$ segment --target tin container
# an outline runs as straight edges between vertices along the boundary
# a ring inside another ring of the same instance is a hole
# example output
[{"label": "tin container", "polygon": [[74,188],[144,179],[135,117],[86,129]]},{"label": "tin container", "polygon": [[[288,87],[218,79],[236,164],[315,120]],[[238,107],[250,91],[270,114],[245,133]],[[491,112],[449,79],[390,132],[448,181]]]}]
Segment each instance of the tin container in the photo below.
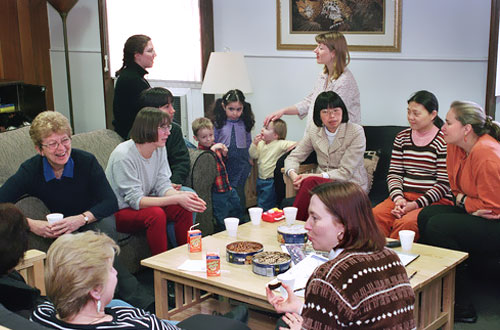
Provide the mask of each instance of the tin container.
[{"label": "tin container", "polygon": [[261,243],[249,241],[238,241],[230,243],[226,246],[226,260],[230,263],[243,265],[244,264],[251,264],[253,255],[263,251],[263,246]]},{"label": "tin container", "polygon": [[287,254],[283,252],[273,251],[265,251],[257,254],[253,256],[252,261],[252,268],[253,272],[259,275],[270,277],[273,277],[285,272],[290,268],[291,262],[291,257]]},{"label": "tin container", "polygon": [[279,243],[284,244],[301,244],[306,243],[308,239],[307,236],[307,230],[305,230],[304,225],[300,224],[290,226],[286,225],[279,226],[277,230],[277,239]]}]

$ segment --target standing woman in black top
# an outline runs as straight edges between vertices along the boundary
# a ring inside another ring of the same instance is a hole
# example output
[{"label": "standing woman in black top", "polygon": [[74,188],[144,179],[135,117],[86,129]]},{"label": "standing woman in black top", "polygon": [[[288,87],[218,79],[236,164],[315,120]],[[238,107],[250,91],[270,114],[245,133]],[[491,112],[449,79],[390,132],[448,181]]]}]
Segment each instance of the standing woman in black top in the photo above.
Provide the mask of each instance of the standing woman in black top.
[{"label": "standing woman in black top", "polygon": [[143,35],[134,35],[128,38],[124,46],[123,64],[121,68],[116,72],[117,80],[115,87],[113,106],[113,112],[114,118],[113,123],[115,130],[123,139],[127,139],[130,130],[136,116],[140,109],[140,92],[151,87],[144,77],[147,73],[146,68],[152,68],[156,54],[150,37]]}]

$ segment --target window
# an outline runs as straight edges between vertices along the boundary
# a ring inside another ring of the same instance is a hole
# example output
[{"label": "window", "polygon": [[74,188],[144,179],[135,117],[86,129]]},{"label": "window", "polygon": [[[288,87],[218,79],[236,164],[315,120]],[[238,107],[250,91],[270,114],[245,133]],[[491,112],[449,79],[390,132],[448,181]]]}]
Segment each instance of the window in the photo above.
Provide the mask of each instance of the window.
[{"label": "window", "polygon": [[135,34],[144,34],[151,37],[157,56],[153,67],[148,70],[147,80],[201,81],[201,55],[200,20],[198,0],[107,0],[107,13],[110,59],[110,70],[113,77],[122,64],[123,54],[123,47],[127,38]]}]

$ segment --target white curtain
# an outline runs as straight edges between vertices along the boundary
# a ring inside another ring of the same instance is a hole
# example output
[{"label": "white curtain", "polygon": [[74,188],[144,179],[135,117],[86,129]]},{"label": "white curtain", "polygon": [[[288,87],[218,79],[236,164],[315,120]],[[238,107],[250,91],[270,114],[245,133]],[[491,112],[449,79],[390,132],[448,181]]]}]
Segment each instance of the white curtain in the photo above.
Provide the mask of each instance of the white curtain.
[{"label": "white curtain", "polygon": [[127,38],[135,34],[144,34],[150,36],[157,55],[153,68],[148,69],[149,75],[145,78],[157,80],[201,81],[201,55],[200,22],[198,0],[107,0],[108,27],[110,54],[110,67],[112,76],[122,66],[123,47]]}]

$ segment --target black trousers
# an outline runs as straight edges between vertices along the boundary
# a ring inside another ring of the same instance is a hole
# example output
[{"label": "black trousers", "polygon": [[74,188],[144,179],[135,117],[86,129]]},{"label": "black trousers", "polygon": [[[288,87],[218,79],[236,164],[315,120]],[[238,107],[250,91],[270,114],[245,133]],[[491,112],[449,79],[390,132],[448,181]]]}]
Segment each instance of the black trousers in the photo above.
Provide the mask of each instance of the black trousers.
[{"label": "black trousers", "polygon": [[466,265],[491,258],[500,257],[500,222],[496,220],[491,220],[469,214],[463,209],[459,207],[447,205],[431,205],[423,209],[418,216],[418,223],[420,235],[419,242],[435,246],[467,252],[469,253],[469,259],[457,267],[456,278],[456,301],[463,304],[468,299],[469,295],[470,271]]},{"label": "black trousers", "polygon": [[423,209],[418,216],[418,223],[420,235],[420,242],[431,245],[457,250],[468,252],[473,257],[485,256],[486,257],[500,257],[500,222],[495,220],[491,220],[469,214],[463,209],[455,206],[445,205],[431,205]]}]

